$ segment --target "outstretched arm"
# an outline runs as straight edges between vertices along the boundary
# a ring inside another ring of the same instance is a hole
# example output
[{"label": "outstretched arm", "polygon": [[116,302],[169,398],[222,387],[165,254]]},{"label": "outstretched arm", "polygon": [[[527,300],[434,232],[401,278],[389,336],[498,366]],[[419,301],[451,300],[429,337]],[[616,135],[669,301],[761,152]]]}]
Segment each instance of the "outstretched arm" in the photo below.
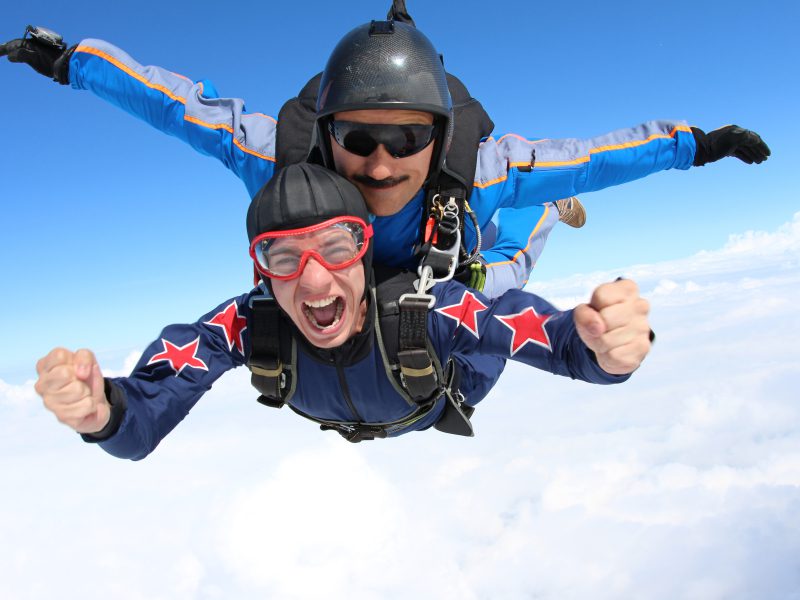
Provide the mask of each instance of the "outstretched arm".
[{"label": "outstretched arm", "polygon": [[272,175],[274,169],[275,119],[260,113],[246,113],[243,100],[235,98],[219,98],[209,82],[197,82],[159,67],[141,65],[119,48],[100,40],[87,39],[70,48],[54,46],[37,39],[13,39],[0,47],[0,55],[6,54],[11,62],[25,63],[41,74],[78,89],[85,89],[148,123],[157,129],[182,140],[199,152],[216,158],[243,180],[252,197]]},{"label": "outstretched arm", "polygon": [[163,330],[160,337],[148,346],[130,376],[104,380],[91,352],[83,350],[74,353],[62,348],[55,349],[37,363],[39,379],[35,386],[48,408],[62,421],[81,434],[85,441],[98,443],[105,451],[117,457],[137,460],[145,457],[170,433],[223,373],[244,363],[248,342],[246,335],[248,294],[227,301],[192,324],[171,325]]},{"label": "outstretched arm", "polygon": [[454,283],[436,289],[437,304],[431,316],[434,337],[444,351],[462,355],[510,358],[550,372],[594,383],[615,383],[623,381],[640,365],[650,348],[650,330],[647,318],[649,307],[647,301],[640,297],[636,286],[632,281],[620,280],[597,288],[588,304],[581,305],[574,310],[560,311],[537,295],[513,289],[499,298],[489,299]]},{"label": "outstretched arm", "polygon": [[734,156],[749,164],[763,162],[771,154],[769,149],[757,133],[735,126],[728,126],[707,134],[699,129],[678,121],[651,121],[631,128],[621,129],[595,138],[530,140],[512,134],[486,140],[479,149],[474,195],[482,199],[471,201],[481,223],[485,223],[497,209],[506,206],[520,207],[552,201],[625,183],[667,169],[686,169],[718,160],[727,156]]}]

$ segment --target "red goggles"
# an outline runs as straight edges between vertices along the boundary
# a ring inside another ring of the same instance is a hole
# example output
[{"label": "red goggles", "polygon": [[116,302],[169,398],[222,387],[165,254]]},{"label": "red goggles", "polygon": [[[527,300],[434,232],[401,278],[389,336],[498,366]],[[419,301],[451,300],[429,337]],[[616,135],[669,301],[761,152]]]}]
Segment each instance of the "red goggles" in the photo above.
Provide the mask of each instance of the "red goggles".
[{"label": "red goggles", "polygon": [[362,258],[366,252],[373,233],[371,225],[356,217],[344,216],[327,220],[321,223],[299,229],[268,232],[261,234],[254,239],[250,247],[250,254],[258,271],[271,279],[286,280],[296,278],[302,273],[309,258],[313,257],[321,265],[329,270],[337,270],[346,268]]}]

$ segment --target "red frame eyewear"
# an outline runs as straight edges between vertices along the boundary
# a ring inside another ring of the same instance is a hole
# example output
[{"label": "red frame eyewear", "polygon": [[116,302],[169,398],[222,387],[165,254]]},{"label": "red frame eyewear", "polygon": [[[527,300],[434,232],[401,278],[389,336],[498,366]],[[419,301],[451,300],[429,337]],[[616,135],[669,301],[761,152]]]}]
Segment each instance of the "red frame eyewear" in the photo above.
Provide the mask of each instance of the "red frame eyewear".
[{"label": "red frame eyewear", "polygon": [[[258,272],[271,279],[282,280],[288,280],[300,277],[307,263],[309,257],[313,257],[320,264],[328,270],[341,270],[355,263],[364,256],[368,248],[373,232],[372,225],[367,223],[362,218],[347,216],[339,216],[308,227],[289,230],[266,232],[259,235],[252,241],[249,251],[255,267]],[[350,231],[357,243],[360,241],[360,247],[354,256],[341,263],[329,263],[317,250],[309,249],[303,251],[296,269],[292,273],[285,275],[274,273],[262,264],[258,257],[256,247],[266,240],[275,240],[312,234],[339,224],[350,224],[357,225],[360,229],[364,239],[358,240],[359,233],[355,231]]]}]

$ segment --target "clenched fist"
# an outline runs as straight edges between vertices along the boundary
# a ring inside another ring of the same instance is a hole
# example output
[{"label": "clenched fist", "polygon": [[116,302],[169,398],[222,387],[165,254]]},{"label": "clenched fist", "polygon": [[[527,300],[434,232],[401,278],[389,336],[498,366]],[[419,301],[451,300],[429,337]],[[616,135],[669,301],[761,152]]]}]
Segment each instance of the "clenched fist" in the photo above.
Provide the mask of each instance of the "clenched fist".
[{"label": "clenched fist", "polygon": [[650,328],[648,320],[649,304],[647,300],[639,296],[638,287],[632,280],[621,280],[601,285],[594,290],[589,304],[578,305],[572,312],[577,331],[584,343],[595,353],[599,365],[606,373],[621,375],[633,372],[640,364],[649,351],[651,345]]},{"label": "clenched fist", "polygon": [[35,390],[43,399],[46,408],[53,412],[59,421],[67,425],[79,433],[86,434],[96,433],[102,430],[110,420],[111,408],[104,391],[104,380],[97,362],[92,352],[88,350],[80,350],[72,352],[63,348],[56,348],[37,362],[36,368],[39,377],[35,385]]}]

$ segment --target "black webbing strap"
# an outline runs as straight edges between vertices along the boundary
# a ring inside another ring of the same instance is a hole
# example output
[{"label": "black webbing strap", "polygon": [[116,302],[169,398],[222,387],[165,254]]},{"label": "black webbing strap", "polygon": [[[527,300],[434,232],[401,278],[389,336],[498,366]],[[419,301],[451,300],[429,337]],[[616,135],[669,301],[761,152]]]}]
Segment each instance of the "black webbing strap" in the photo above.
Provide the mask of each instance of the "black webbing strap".
[{"label": "black webbing strap", "polygon": [[276,302],[271,299],[254,299],[251,303],[250,318],[247,325],[250,331],[251,352],[248,367],[251,371],[251,384],[263,395],[257,400],[262,404],[280,408],[283,404],[283,367],[280,348],[281,338],[281,321],[279,308]]},{"label": "black webbing strap", "polygon": [[329,425],[322,424],[319,428],[323,431],[333,430],[338,432],[343,438],[350,442],[355,443],[377,439],[382,439],[387,437],[387,432],[383,427],[366,425],[368,424],[344,425],[331,424]]},{"label": "black webbing strap", "polygon": [[425,299],[411,298],[405,298],[399,303],[400,307],[398,358],[401,371],[401,380],[409,396],[416,402],[426,401],[438,390],[438,382],[435,369],[427,347],[427,317],[429,309],[429,304]]}]

